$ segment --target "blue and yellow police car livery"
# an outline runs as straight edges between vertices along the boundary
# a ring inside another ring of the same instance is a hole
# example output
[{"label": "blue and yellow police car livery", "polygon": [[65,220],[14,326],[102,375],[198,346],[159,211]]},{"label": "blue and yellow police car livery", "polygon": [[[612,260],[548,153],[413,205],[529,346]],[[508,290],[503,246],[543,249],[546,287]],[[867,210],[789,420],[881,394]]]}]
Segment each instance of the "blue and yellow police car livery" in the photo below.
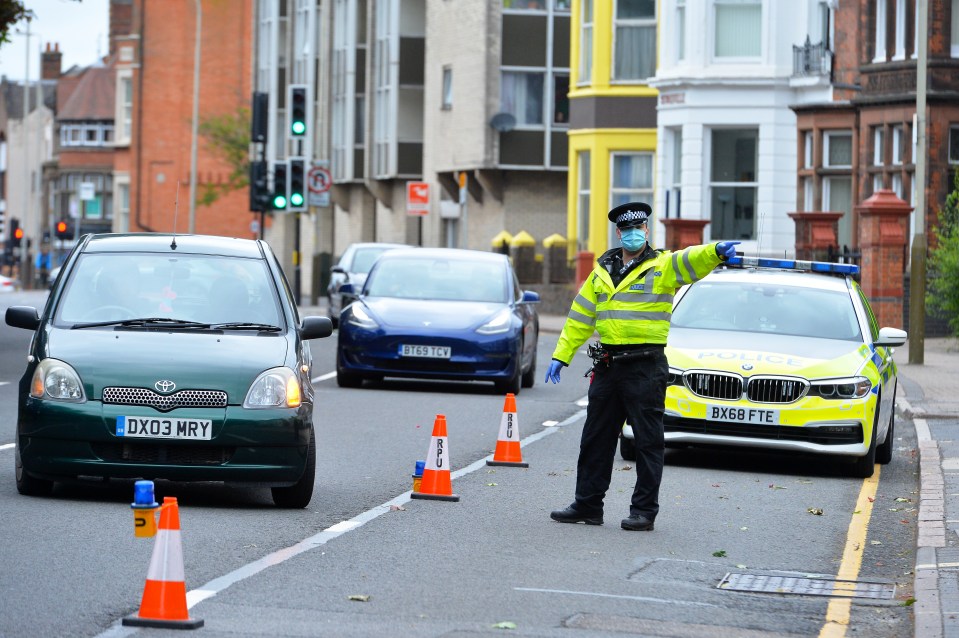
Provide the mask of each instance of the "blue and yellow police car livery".
[{"label": "blue and yellow police car livery", "polygon": [[666,351],[670,366],[664,421],[667,446],[698,445],[745,446],[843,457],[845,474],[860,477],[872,476],[875,463],[888,463],[892,457],[897,372],[892,349],[906,342],[906,332],[890,327],[880,328],[866,298],[855,279],[856,265],[736,257],[701,281],[678,292]]}]

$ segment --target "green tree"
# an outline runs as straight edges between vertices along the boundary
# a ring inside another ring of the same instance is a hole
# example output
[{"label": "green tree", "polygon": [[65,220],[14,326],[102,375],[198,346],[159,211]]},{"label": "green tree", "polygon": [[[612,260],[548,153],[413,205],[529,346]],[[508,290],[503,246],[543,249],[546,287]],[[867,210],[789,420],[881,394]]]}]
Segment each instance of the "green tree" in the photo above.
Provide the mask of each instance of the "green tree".
[{"label": "green tree", "polygon": [[229,166],[230,172],[226,182],[217,184],[205,183],[199,185],[199,195],[197,201],[199,205],[208,206],[227,193],[247,187],[249,183],[250,110],[242,106],[236,113],[215,115],[200,121],[198,131],[205,139],[208,148]]},{"label": "green tree", "polygon": [[10,30],[20,21],[26,19],[31,19],[35,16],[32,11],[26,8],[21,0],[0,0],[0,45],[10,42]]},{"label": "green tree", "polygon": [[954,173],[953,190],[947,197],[944,205],[938,213],[938,225],[934,232],[937,246],[929,252],[928,267],[929,274],[926,299],[926,304],[942,316],[946,317],[955,337],[959,337],[959,169]]}]

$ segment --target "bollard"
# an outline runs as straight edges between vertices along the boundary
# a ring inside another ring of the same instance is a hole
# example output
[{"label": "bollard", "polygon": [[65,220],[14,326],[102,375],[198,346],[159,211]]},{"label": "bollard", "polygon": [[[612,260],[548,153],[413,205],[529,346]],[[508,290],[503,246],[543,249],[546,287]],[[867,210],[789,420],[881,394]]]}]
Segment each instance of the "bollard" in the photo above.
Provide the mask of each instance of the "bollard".
[{"label": "bollard", "polygon": [[540,283],[540,278],[537,279],[535,254],[536,248],[536,243],[532,236],[524,231],[522,231],[515,236],[511,242],[510,250],[515,272],[518,279],[521,284]]},{"label": "bollard", "polygon": [[495,235],[491,241],[491,251],[509,255],[509,247],[513,237],[508,231],[504,230]]},{"label": "bollard", "polygon": [[547,266],[548,278],[548,283],[568,283],[571,279],[571,272],[567,260],[567,242],[565,238],[558,234],[554,234],[544,239],[542,243],[548,256]]},{"label": "bollard", "polygon": [[154,498],[154,482],[147,480],[139,480],[134,483],[134,501],[131,505],[134,515],[135,537],[156,537],[156,522],[155,513],[159,505]]}]

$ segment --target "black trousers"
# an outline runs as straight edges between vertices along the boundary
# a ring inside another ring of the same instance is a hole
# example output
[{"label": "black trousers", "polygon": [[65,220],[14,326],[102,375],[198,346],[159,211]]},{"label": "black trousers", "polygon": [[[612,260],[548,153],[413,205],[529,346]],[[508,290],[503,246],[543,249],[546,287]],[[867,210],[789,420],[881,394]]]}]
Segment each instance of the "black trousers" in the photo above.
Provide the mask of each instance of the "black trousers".
[{"label": "black trousers", "polygon": [[631,500],[630,515],[641,515],[651,520],[655,519],[659,510],[658,497],[664,462],[664,440],[663,419],[668,367],[666,355],[660,350],[647,357],[615,362],[609,366],[597,365],[589,388],[587,414],[582,434],[578,464],[574,507],[585,515],[602,515],[604,498],[609,487],[619,434],[626,419],[634,427],[636,456],[636,482]]}]

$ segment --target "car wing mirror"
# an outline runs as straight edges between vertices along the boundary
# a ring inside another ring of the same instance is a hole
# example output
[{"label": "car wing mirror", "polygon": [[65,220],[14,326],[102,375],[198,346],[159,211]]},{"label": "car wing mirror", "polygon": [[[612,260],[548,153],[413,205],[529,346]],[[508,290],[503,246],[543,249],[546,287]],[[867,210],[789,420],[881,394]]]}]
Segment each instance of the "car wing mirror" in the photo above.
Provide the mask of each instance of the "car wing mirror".
[{"label": "car wing mirror", "polygon": [[355,294],[354,285],[351,283],[345,283],[340,286],[339,291],[342,294]]},{"label": "car wing mirror", "polygon": [[40,321],[37,309],[33,307],[25,306],[13,306],[6,309],[5,319],[7,324],[12,327],[34,330],[40,325]]},{"label": "car wing mirror", "polygon": [[301,323],[300,330],[300,335],[303,340],[306,340],[329,337],[333,332],[332,323],[329,317],[311,316],[309,317],[304,317]]},{"label": "car wing mirror", "polygon": [[875,342],[874,346],[892,347],[902,346],[906,341],[908,337],[907,332],[900,329],[889,327],[884,327],[880,329],[878,338]]},{"label": "car wing mirror", "polygon": [[342,274],[346,275],[347,274],[345,270],[342,266],[336,265],[337,266],[333,266],[331,270],[333,273]]},{"label": "car wing mirror", "polygon": [[527,290],[523,292],[521,303],[536,303],[540,302],[540,295],[536,292]]}]

